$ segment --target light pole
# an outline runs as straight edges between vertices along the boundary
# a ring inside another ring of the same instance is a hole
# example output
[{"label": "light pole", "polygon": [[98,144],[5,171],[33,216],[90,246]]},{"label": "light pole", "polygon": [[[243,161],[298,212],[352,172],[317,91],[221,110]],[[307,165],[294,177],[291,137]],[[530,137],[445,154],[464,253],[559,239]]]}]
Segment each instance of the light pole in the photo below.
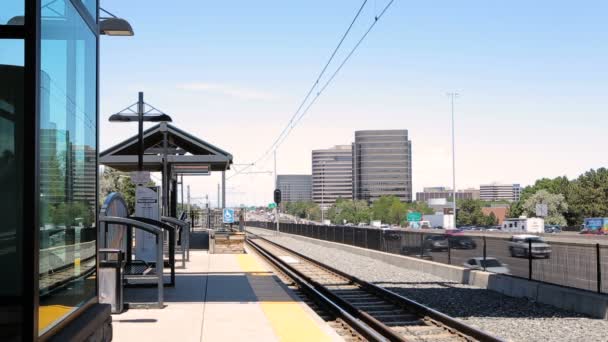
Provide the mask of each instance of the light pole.
[{"label": "light pole", "polygon": [[454,228],[456,228],[456,187],[455,164],[455,125],[454,106],[455,98],[459,97],[459,93],[454,92],[446,94],[451,98],[451,130],[452,136],[451,134],[452,142],[452,164],[453,196],[453,208]]}]

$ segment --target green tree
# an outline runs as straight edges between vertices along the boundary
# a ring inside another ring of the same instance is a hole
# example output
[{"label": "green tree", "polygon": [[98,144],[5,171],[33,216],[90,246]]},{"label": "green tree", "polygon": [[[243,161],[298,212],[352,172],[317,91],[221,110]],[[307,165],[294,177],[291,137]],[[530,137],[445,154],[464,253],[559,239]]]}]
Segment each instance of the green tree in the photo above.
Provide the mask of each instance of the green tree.
[{"label": "green tree", "polygon": [[569,211],[566,217],[569,225],[580,225],[585,217],[608,217],[608,171],[605,167],[600,169],[587,171],[572,182],[572,186],[571,191],[565,199],[569,205]]},{"label": "green tree", "polygon": [[[133,214],[135,209],[135,193],[136,185],[131,180],[129,175],[109,167],[105,167],[100,183],[100,201],[104,201],[106,196],[113,192],[117,192],[120,193],[127,204],[130,214]],[[155,186],[155,182],[151,181],[145,186]]]},{"label": "green tree", "polygon": [[400,201],[398,197],[394,196],[382,196],[372,203],[371,210],[371,216],[373,220],[379,220],[384,223],[393,224],[399,224],[405,220],[405,217],[408,210],[408,205]]},{"label": "green tree", "polygon": [[465,225],[479,225],[483,226],[492,225],[496,224],[497,220],[495,215],[485,215],[482,210],[484,204],[482,200],[467,199],[457,201],[458,213],[457,211],[456,222],[458,226]]},{"label": "green tree", "polygon": [[527,199],[522,205],[524,214],[530,217],[536,216],[536,204],[547,204],[548,215],[545,219],[546,223],[550,224],[563,225],[567,224],[566,220],[563,214],[568,211],[568,204],[566,203],[564,195],[560,194],[555,194],[543,189],[538,191]]},{"label": "green tree", "polygon": [[342,224],[345,222],[354,223],[365,222],[369,222],[370,215],[370,211],[366,201],[357,200],[355,201],[348,199],[337,199],[335,204],[329,209],[327,217],[335,224]]},{"label": "green tree", "polygon": [[301,218],[312,220],[318,220],[320,217],[320,210],[319,206],[315,203],[311,201],[299,201],[297,202],[286,202],[284,208],[285,212],[291,215]]}]

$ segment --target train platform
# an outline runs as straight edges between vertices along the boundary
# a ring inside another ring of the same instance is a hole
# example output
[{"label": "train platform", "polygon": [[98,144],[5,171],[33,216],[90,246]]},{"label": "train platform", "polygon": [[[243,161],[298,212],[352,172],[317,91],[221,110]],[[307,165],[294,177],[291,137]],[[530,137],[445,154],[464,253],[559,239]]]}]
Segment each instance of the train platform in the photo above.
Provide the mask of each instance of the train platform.
[{"label": "train platform", "polygon": [[[121,314],[113,315],[114,341],[321,341],[341,341],[342,339],[333,329],[287,288],[272,272],[268,265],[255,254],[211,254],[202,250],[193,250],[185,269],[176,269],[176,286],[172,288],[165,288],[165,309],[130,309]],[[125,290],[125,302],[155,301],[155,289],[130,288]]]}]

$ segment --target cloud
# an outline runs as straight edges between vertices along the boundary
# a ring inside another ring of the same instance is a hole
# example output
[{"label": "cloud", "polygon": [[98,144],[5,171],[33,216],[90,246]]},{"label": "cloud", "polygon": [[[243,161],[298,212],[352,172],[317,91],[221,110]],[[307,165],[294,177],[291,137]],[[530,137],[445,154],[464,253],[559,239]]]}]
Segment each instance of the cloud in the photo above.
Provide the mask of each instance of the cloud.
[{"label": "cloud", "polygon": [[250,100],[267,101],[276,99],[278,96],[269,92],[232,85],[215,83],[197,82],[191,82],[189,83],[180,84],[176,87],[181,90],[204,92],[214,94],[218,94],[232,97],[244,100]]}]

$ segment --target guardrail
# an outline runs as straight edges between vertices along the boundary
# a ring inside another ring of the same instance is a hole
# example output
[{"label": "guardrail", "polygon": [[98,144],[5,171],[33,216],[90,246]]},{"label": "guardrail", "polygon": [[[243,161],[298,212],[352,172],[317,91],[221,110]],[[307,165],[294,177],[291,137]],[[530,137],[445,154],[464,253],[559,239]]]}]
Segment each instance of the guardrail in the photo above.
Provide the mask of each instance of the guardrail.
[{"label": "guardrail", "polygon": [[[293,234],[385,252],[430,260],[437,262],[487,271],[552,284],[608,294],[608,245],[596,243],[586,243],[548,242],[550,251],[544,248],[539,249],[528,242],[523,244],[510,241],[509,237],[456,235],[432,232],[421,232],[331,225],[314,225],[290,223],[280,223],[280,232]],[[276,222],[247,222],[247,226],[276,230]]]}]

